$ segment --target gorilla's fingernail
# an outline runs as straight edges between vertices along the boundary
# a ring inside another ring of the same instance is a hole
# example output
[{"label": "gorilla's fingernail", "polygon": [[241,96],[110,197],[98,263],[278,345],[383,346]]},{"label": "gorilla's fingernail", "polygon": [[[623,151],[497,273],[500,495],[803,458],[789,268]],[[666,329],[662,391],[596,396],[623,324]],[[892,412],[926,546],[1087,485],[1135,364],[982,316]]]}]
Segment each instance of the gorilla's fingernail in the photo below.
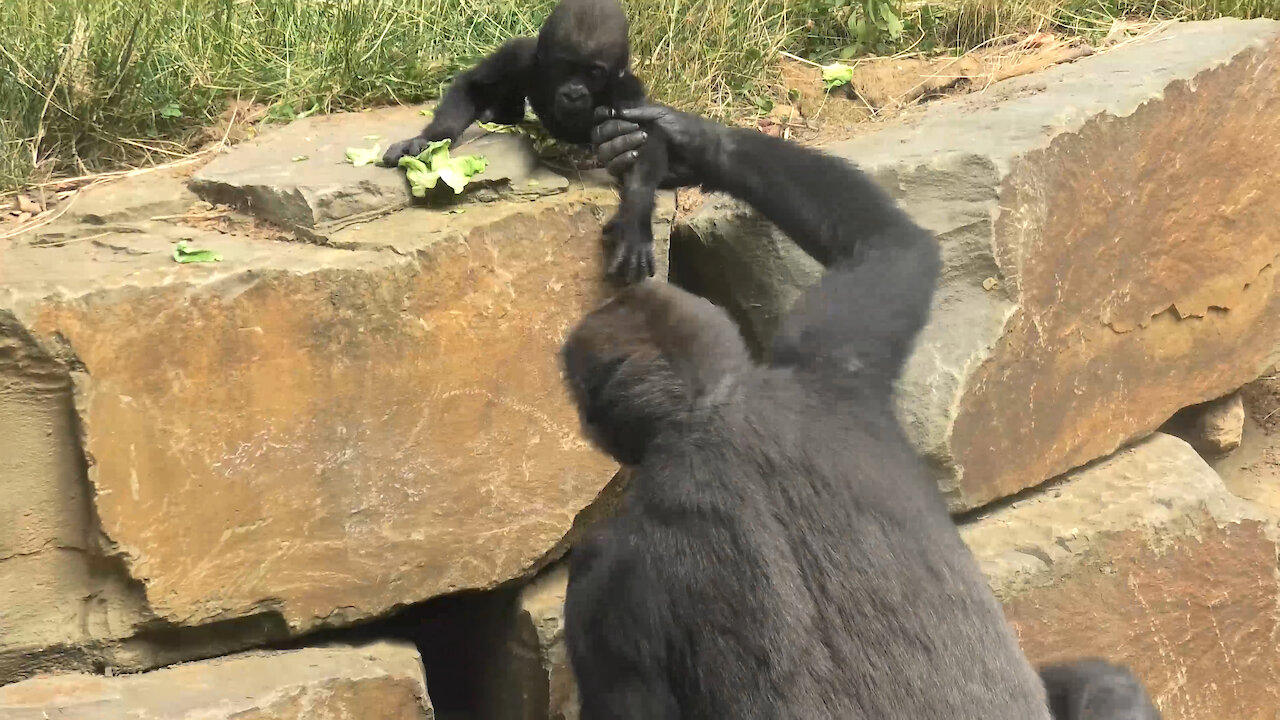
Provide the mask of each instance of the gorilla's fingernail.
[{"label": "gorilla's fingernail", "polygon": [[646,141],[648,137],[647,132],[642,131],[641,134],[641,139],[642,141]]}]

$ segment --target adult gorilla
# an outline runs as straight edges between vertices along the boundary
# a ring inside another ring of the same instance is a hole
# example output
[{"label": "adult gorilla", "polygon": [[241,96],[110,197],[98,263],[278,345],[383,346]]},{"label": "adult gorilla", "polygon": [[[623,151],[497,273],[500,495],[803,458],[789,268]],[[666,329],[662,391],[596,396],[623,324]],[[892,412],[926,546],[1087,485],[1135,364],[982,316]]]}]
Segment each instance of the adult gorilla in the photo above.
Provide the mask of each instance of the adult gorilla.
[{"label": "adult gorilla", "polygon": [[[646,283],[626,289],[575,327],[562,352],[567,378],[586,431],[600,447],[635,470],[619,515],[573,551],[566,612],[567,643],[581,692],[583,719],[725,718],[771,720],[1049,720],[1044,684],[1024,656],[924,466],[902,432],[892,410],[892,387],[925,320],[940,266],[938,244],[864,174],[839,159],[752,131],[732,129],[660,106],[605,111],[596,132],[600,153],[614,172],[626,172],[648,134],[663,139],[671,158],[707,189],[726,192],[754,206],[828,269],[783,322],[767,365],[754,364],[728,314],[701,299],[666,284]],[[1144,718],[1106,713],[1081,717]]]}]

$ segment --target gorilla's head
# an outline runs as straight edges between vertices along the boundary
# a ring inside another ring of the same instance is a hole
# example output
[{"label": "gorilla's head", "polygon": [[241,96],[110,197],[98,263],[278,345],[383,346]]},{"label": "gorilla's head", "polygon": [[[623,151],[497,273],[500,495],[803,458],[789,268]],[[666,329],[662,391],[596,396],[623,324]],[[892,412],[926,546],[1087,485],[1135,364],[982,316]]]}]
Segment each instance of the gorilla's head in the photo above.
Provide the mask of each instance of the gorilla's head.
[{"label": "gorilla's head", "polygon": [[629,66],[628,20],[622,10],[614,0],[562,0],[547,18],[538,36],[537,54],[541,85],[558,123],[574,135],[585,137],[592,125],[593,108],[610,102],[610,87]]},{"label": "gorilla's head", "polygon": [[723,310],[701,298],[664,283],[648,281],[628,287],[603,306],[588,314],[571,333],[561,352],[567,382],[576,403],[587,436],[622,464],[637,465],[662,424],[678,420],[708,398],[718,396],[735,377],[754,366],[736,325]]}]

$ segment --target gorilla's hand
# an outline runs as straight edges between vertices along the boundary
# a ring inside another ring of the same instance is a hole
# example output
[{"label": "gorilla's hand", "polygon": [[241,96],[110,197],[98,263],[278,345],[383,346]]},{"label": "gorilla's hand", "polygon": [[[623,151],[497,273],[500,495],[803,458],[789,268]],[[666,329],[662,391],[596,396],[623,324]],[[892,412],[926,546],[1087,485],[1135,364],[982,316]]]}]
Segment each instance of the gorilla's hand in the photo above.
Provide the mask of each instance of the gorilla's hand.
[{"label": "gorilla's hand", "polygon": [[392,144],[384,154],[382,158],[382,164],[386,167],[397,167],[400,158],[406,156],[417,156],[432,142],[424,136],[417,136],[412,138]]},{"label": "gorilla's hand", "polygon": [[639,107],[619,110],[609,107],[596,108],[595,118],[598,124],[592,129],[591,137],[599,161],[613,177],[620,178],[633,166],[650,132],[660,133],[668,143],[669,171],[662,183],[663,187],[696,185],[704,182],[718,151],[724,130],[722,126],[700,117],[659,105],[652,104]]}]

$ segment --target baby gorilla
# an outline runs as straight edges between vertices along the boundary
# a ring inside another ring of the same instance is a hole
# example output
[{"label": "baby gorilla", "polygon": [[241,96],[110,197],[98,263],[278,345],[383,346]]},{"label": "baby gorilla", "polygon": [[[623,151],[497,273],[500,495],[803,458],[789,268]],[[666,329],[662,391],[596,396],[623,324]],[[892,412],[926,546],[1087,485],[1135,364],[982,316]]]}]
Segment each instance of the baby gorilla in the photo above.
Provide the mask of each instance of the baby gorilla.
[{"label": "baby gorilla", "polygon": [[[420,154],[429,143],[447,138],[454,141],[475,121],[514,124],[524,119],[526,98],[546,130],[561,142],[588,144],[595,107],[629,108],[645,103],[645,88],[629,69],[628,21],[615,0],[563,0],[549,15],[536,38],[521,37],[510,40],[476,66],[456,77],[438,104],[433,119],[419,136],[393,144],[384,155],[383,164],[394,167],[402,156]],[[605,229],[617,242],[608,273],[630,282],[654,275],[652,220],[656,190],[665,183],[669,165],[661,142],[647,143],[634,167],[624,177],[620,207]]]},{"label": "baby gorilla", "polygon": [[[619,513],[572,552],[565,632],[585,720],[725,718],[771,720],[1049,720],[1051,714],[1042,680],[1022,654],[997,602],[947,512],[943,498],[893,415],[892,388],[927,317],[941,261],[935,239],[909,219],[868,177],[839,159],[752,131],[732,129],[660,106],[620,112],[596,129],[601,157],[623,173],[644,143],[639,131],[662,138],[704,188],[728,193],[752,205],[828,269],[784,320],[766,366],[754,363],[728,314],[704,300],[666,284],[644,283],[626,289],[575,327],[561,353],[568,383],[588,436],[633,472]],[[1152,714],[1081,716],[1133,720],[1158,717]]]}]

